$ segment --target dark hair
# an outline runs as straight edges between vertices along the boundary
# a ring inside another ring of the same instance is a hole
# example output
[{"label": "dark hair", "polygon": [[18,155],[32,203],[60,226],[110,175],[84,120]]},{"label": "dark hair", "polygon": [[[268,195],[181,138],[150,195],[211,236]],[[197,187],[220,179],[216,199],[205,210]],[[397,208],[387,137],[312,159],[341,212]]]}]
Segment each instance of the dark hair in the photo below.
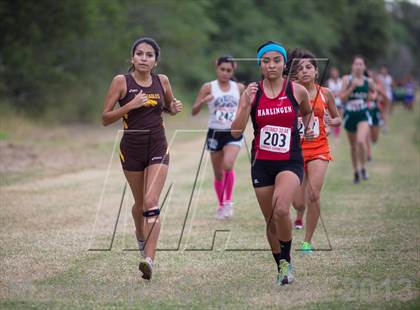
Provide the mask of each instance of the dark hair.
[{"label": "dark hair", "polygon": [[331,66],[329,70],[330,72],[334,70],[335,70],[339,72],[341,70],[337,69],[339,68],[335,66]]},{"label": "dark hair", "polygon": [[218,66],[224,63],[230,63],[234,69],[236,65],[236,64],[231,55],[226,55],[219,57],[216,61],[216,65]]},{"label": "dark hair", "polygon": [[298,68],[297,63],[296,65],[296,60],[302,59],[306,59],[316,68],[314,69],[318,69],[318,65],[314,54],[309,51],[305,49],[299,48],[297,48],[288,54],[288,61],[285,68],[284,73],[285,75],[289,75],[289,73],[291,77],[293,77],[297,74]]},{"label": "dark hair", "polygon": [[[132,46],[131,53],[131,57],[133,57],[136,49],[139,44],[144,43],[148,44],[149,45],[154,49],[156,61],[159,59],[160,53],[160,48],[156,41],[153,39],[149,37],[141,37],[137,39],[136,39],[133,44]],[[134,71],[134,65],[131,65],[128,71],[130,72]]]},{"label": "dark hair", "polygon": [[[218,58],[217,58],[216,62],[216,66],[219,66],[224,63],[228,63],[231,64],[233,69],[236,69],[236,62],[232,59],[234,59],[233,56],[229,55],[225,55]],[[234,75],[233,73],[232,76],[230,80],[237,82],[239,82],[238,81]]]},{"label": "dark hair", "polygon": [[266,46],[272,44],[276,44],[282,46],[282,44],[278,42],[270,40],[268,41],[267,41],[258,47],[257,51],[257,55],[259,51]]},{"label": "dark hair", "polygon": [[[272,44],[276,44],[282,46],[284,46],[280,43],[275,41],[270,40],[268,41],[267,41],[259,46],[257,50],[257,55],[259,51],[266,46]],[[261,79],[264,79],[264,75],[262,73],[261,75]]]},{"label": "dark hair", "polygon": [[357,59],[361,59],[364,63],[366,66],[366,61],[364,57],[362,55],[358,54],[356,54],[353,58],[352,63]]}]

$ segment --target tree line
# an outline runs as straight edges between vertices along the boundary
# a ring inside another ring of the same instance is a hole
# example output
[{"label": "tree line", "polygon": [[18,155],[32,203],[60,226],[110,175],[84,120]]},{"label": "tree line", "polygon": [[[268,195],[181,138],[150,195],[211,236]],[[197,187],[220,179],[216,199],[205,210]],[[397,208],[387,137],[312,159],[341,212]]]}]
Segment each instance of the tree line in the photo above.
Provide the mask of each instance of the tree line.
[{"label": "tree line", "polygon": [[[5,0],[0,3],[0,105],[25,112],[36,117],[45,116],[58,120],[77,121],[87,121],[97,117],[110,81],[114,75],[125,72],[129,66],[131,44],[139,36],[152,36],[161,45],[162,55],[158,71],[168,75],[180,98],[185,97],[189,103],[203,82],[214,78],[214,60],[221,55],[228,54],[241,58],[255,57],[257,46],[267,40],[274,40],[282,43],[288,50],[298,47],[304,47],[312,51],[316,56],[330,59],[330,65],[338,66],[343,72],[348,70],[352,57],[356,54],[363,54],[370,64],[386,63],[393,64],[400,53],[401,47],[405,47],[411,58],[412,70],[420,67],[417,50],[420,44],[416,38],[420,37],[420,8],[410,2],[374,0],[239,0],[234,1],[214,0],[40,0],[36,1],[18,0]],[[237,77],[245,82],[258,79],[258,69],[254,62],[245,62],[238,65]]]}]

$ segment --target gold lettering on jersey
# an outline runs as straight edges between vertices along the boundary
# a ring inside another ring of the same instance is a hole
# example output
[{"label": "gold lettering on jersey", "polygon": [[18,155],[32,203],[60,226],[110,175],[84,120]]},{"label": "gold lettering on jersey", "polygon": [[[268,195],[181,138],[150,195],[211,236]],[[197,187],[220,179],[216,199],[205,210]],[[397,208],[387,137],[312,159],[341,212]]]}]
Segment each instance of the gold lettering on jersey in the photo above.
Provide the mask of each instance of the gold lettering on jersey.
[{"label": "gold lettering on jersey", "polygon": [[151,106],[155,106],[159,103],[157,101],[152,99],[148,99],[146,103],[143,105],[147,107]]},{"label": "gold lettering on jersey", "polygon": [[147,97],[150,99],[160,99],[160,94],[158,93],[154,93],[152,94],[147,94]]},{"label": "gold lettering on jersey", "polygon": [[154,99],[160,99],[160,94],[158,93],[153,93],[151,94],[146,94],[147,98],[148,96],[148,101],[146,102],[144,106],[147,107],[152,107],[157,105],[158,103],[158,101]]}]

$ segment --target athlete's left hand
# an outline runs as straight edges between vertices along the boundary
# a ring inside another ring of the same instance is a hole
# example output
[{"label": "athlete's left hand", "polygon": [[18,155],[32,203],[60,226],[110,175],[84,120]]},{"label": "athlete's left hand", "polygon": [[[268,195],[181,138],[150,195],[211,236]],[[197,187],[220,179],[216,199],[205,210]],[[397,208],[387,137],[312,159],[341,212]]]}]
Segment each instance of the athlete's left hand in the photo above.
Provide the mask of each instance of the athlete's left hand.
[{"label": "athlete's left hand", "polygon": [[333,126],[333,121],[330,115],[327,111],[325,111],[324,116],[324,121],[327,126]]},{"label": "athlete's left hand", "polygon": [[325,113],[324,116],[324,122],[328,130],[331,127],[335,127],[340,126],[341,122],[339,117],[334,118],[333,119],[329,113]]},{"label": "athlete's left hand", "polygon": [[182,111],[183,107],[183,105],[181,101],[175,98],[174,97],[170,105],[170,111],[171,115],[174,115]]}]

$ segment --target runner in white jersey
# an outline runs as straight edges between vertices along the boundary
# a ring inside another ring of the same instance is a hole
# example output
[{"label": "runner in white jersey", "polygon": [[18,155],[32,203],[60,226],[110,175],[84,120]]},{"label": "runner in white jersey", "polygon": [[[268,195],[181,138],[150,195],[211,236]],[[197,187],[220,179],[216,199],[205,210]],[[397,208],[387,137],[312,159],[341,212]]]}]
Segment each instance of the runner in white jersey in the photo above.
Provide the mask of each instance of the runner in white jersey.
[{"label": "runner in white jersey", "polygon": [[192,116],[199,113],[203,104],[207,103],[210,115],[208,124],[207,143],[207,148],[211,153],[211,159],[214,172],[214,187],[217,195],[218,203],[218,207],[216,214],[216,219],[223,219],[232,217],[233,213],[233,207],[232,197],[235,178],[233,167],[243,141],[243,137],[235,138],[231,136],[231,125],[235,117],[239,102],[240,97],[244,89],[243,85],[232,80],[236,65],[230,56],[224,56],[217,59],[216,64],[216,71],[217,79],[213,81],[206,83],[202,86],[196,99],[192,109]]},{"label": "runner in white jersey", "polygon": [[209,113],[210,115],[208,125],[209,128],[214,129],[225,130],[230,129],[232,122],[235,117],[236,112],[240,96],[239,84],[231,80],[228,83],[229,91],[224,91],[220,88],[218,79],[210,82],[211,94],[213,98],[208,103]]},{"label": "runner in white jersey", "polygon": [[386,65],[381,65],[378,76],[384,86],[387,99],[387,100],[382,103],[383,105],[383,115],[382,115],[384,123],[383,126],[384,133],[388,133],[388,119],[393,107],[393,92],[392,88],[393,80],[391,76],[388,71],[388,69]]},{"label": "runner in white jersey", "polygon": [[[342,79],[340,78],[339,71],[336,67],[332,67],[330,70],[330,76],[328,80],[327,81],[327,86],[332,92],[334,96],[336,106],[341,118],[343,117],[343,106],[339,95],[341,91],[342,87]],[[337,126],[332,128],[333,134],[335,138],[339,137],[341,127]]]}]

